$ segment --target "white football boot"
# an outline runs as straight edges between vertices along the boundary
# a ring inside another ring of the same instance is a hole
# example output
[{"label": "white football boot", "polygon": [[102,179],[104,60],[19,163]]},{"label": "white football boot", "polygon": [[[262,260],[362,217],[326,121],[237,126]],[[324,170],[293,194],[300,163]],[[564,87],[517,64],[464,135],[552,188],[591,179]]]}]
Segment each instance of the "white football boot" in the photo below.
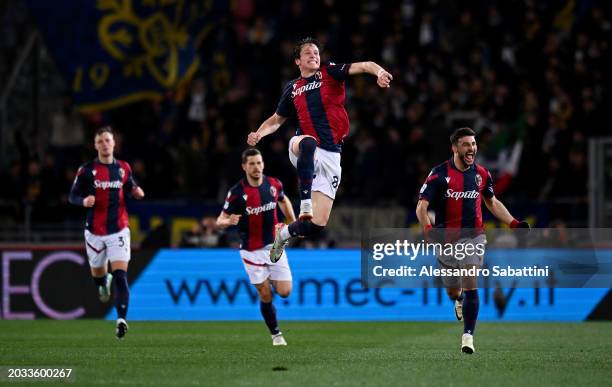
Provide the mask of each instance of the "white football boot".
[{"label": "white football boot", "polygon": [[123,339],[128,330],[128,325],[125,319],[121,318],[118,318],[116,322],[116,335],[117,339]]},{"label": "white football boot", "polygon": [[475,352],[473,341],[473,335],[466,333],[464,333],[462,337],[462,344],[461,351],[464,353],[471,354]]},{"label": "white football boot", "polygon": [[279,332],[278,334],[270,336],[272,337],[272,345],[275,346],[287,346],[287,343],[285,339],[282,334],[282,333]]},{"label": "white football boot", "polygon": [[282,223],[278,223],[275,227],[275,238],[272,246],[270,252],[270,259],[272,263],[278,262],[282,256],[284,252],[285,248],[289,242],[289,239],[283,240],[281,236],[281,229],[288,226]]},{"label": "white football boot", "polygon": [[101,302],[106,303],[110,300],[111,295],[112,281],[113,275],[107,272],[106,277],[106,281],[104,286],[99,286],[98,288],[98,292],[99,298]]},{"label": "white football boot", "polygon": [[463,320],[462,301],[456,300],[455,299],[455,303],[454,308],[456,317],[459,321]]}]

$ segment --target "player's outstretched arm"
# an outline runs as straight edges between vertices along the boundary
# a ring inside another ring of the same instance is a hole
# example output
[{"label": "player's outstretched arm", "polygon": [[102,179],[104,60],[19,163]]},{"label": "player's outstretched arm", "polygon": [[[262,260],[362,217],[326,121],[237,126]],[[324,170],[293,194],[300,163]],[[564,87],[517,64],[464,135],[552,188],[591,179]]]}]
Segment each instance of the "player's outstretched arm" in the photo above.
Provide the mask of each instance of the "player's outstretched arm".
[{"label": "player's outstretched arm", "polygon": [[218,217],[216,221],[216,224],[219,229],[223,229],[227,228],[231,226],[237,225],[240,219],[241,215],[235,214],[226,214],[228,213],[222,211]]},{"label": "player's outstretched arm", "polygon": [[500,221],[514,228],[530,228],[529,224],[524,221],[519,221],[514,218],[510,213],[503,203],[494,196],[490,197],[492,198],[483,197],[485,204],[491,213]]},{"label": "player's outstretched arm", "polygon": [[350,75],[365,73],[373,75],[377,77],[377,84],[381,87],[386,88],[390,87],[390,83],[393,78],[393,76],[382,67],[376,63],[371,61],[366,62],[360,62],[352,63],[348,71]]},{"label": "player's outstretched arm", "polygon": [[279,206],[286,219],[286,222],[292,223],[296,221],[296,218],[294,212],[293,207],[288,197],[284,195],[284,199],[278,203]]},{"label": "player's outstretched arm", "polygon": [[277,113],[275,113],[264,121],[260,126],[256,132],[249,133],[247,140],[248,145],[254,146],[264,137],[274,132],[286,121],[286,117],[281,116]]}]

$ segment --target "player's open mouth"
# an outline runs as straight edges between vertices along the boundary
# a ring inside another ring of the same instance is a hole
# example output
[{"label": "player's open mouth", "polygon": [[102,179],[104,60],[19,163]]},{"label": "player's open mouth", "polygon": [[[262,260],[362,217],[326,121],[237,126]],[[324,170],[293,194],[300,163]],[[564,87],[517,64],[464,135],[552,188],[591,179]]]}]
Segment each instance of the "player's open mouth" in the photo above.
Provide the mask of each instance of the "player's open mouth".
[{"label": "player's open mouth", "polygon": [[464,156],[465,161],[470,163],[474,161],[474,153],[466,153],[465,158]]}]

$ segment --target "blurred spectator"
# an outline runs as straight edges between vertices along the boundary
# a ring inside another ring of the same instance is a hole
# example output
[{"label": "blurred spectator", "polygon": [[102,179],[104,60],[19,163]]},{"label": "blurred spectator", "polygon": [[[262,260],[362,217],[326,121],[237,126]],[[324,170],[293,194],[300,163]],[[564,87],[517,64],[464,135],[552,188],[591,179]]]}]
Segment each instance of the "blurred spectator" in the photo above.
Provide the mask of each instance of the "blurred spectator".
[{"label": "blurred spectator", "polygon": [[180,243],[180,247],[193,247],[202,248],[223,247],[227,247],[227,242],[223,234],[219,233],[216,227],[216,219],[212,216],[206,216],[198,222],[194,224],[191,230],[182,235]]},{"label": "blurred spectator", "polygon": [[[344,146],[342,194],[338,197],[344,203],[360,205],[400,205],[412,208],[416,200],[418,188],[434,163],[450,155],[448,136],[457,126],[471,126],[477,131],[480,150],[478,162],[491,169],[507,203],[539,200],[550,205],[563,200],[583,201],[585,195],[588,164],[585,145],[589,138],[610,134],[605,115],[609,100],[612,29],[610,5],[604,2],[585,2],[568,13],[563,2],[492,2],[484,0],[469,2],[366,1],[353,4],[323,0],[291,0],[274,5],[250,0],[232,1],[231,15],[221,22],[201,49],[202,69],[180,95],[179,91],[156,103],[142,102],[96,115],[96,122],[110,122],[134,149],[125,150],[139,161],[134,164],[138,178],[154,199],[196,198],[218,203],[228,184],[240,175],[239,154],[245,147],[245,137],[263,118],[274,111],[285,82],[298,76],[292,57],[293,40],[308,35],[318,37],[323,43],[322,59],[338,62],[374,58],[394,74],[392,88],[379,93],[372,77],[358,76],[346,81],[351,130]],[[3,200],[36,202],[41,194],[57,199],[57,192],[47,186],[55,177],[70,174],[67,170],[91,157],[82,147],[89,146],[80,117],[66,97],[63,108],[52,117],[49,149],[19,149],[21,162],[11,164],[6,174],[16,184],[1,193]],[[260,145],[267,162],[266,172],[281,178],[289,195],[295,190],[295,172],[287,160],[287,142],[297,125],[293,121]],[[0,42],[1,57],[10,62],[16,45],[24,41],[23,31],[10,20],[16,6],[4,6],[0,11],[9,31]],[[44,172],[31,163],[25,164],[30,159],[43,160]],[[55,160],[43,156],[50,150]],[[193,230],[196,240],[203,230]]]},{"label": "blurred spectator", "polygon": [[80,163],[80,154],[85,141],[85,137],[82,119],[78,112],[74,109],[71,96],[64,97],[62,109],[53,115],[51,121],[51,134],[49,142],[52,152],[56,155],[58,164],[63,168],[72,165]]}]

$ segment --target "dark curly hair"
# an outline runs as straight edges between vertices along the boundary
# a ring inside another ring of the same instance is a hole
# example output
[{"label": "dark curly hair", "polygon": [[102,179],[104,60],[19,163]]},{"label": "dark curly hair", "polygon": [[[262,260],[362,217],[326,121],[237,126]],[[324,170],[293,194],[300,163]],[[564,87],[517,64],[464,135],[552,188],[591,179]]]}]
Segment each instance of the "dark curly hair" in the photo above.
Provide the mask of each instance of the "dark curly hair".
[{"label": "dark curly hair", "polygon": [[463,127],[457,129],[451,134],[450,139],[451,144],[457,145],[460,138],[467,136],[473,136],[477,135],[475,133],[471,128],[467,127]]}]

